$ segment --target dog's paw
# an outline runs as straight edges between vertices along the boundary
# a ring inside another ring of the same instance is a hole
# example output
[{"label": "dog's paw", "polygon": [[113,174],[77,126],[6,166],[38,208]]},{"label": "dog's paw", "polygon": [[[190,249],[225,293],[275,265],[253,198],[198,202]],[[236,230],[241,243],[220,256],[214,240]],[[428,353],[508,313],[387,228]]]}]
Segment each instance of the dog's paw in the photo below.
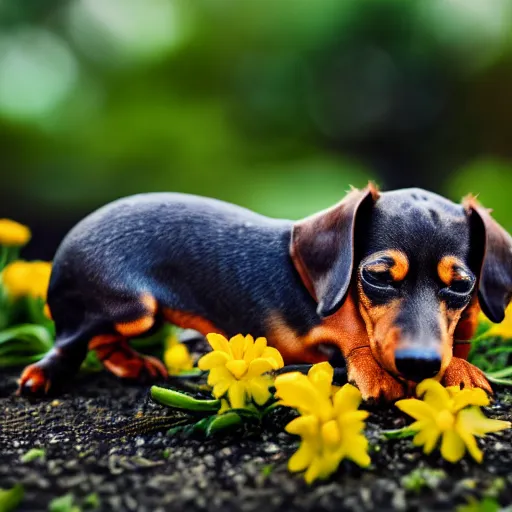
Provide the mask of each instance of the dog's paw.
[{"label": "dog's paw", "polygon": [[492,389],[483,372],[475,366],[463,359],[453,357],[443,376],[442,383],[445,386],[457,386],[463,388],[481,388],[491,395],[493,393]]},{"label": "dog's paw", "polygon": [[359,353],[350,358],[348,365],[348,380],[360,390],[364,401],[376,403],[383,402],[393,402],[405,396],[406,392],[404,385],[397,380],[380,366],[373,357],[370,350],[360,350]]}]

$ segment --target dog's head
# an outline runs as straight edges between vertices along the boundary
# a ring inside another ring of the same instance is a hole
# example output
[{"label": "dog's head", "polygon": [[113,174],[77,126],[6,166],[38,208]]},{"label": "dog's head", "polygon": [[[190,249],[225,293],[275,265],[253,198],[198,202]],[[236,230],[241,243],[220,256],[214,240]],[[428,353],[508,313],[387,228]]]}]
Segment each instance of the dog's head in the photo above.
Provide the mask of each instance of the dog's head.
[{"label": "dog's head", "polygon": [[372,352],[376,360],[390,373],[400,378],[416,381],[443,373],[452,358],[454,333],[464,311],[470,303],[478,304],[493,322],[502,322],[506,308],[512,297],[512,238],[473,197],[458,205],[433,193],[417,189],[410,189],[381,193],[371,184],[366,189],[353,191],[338,205],[297,223],[293,230],[291,249],[292,258],[303,281],[318,303],[318,313],[322,318],[332,315],[341,307],[350,290],[355,294],[361,316],[364,320]]}]

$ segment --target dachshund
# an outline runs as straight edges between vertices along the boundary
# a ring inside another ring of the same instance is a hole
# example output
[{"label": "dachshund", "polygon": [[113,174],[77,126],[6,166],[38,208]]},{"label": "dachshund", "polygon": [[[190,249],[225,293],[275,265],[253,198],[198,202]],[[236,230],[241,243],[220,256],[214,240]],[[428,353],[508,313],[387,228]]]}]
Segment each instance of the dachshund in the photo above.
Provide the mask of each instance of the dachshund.
[{"label": "dachshund", "polygon": [[362,190],[352,189],[339,204],[297,222],[269,218],[240,207],[217,200],[176,193],[149,193],[119,199],[90,214],[70,231],[56,252],[48,293],[48,306],[56,328],[56,345],[42,360],[25,368],[21,376],[19,394],[40,396],[63,388],[77,372],[88,351],[94,349],[106,368],[121,378],[134,379],[167,377],[166,369],[158,359],[138,354],[127,341],[152,332],[164,321],[205,334],[214,332],[229,336],[242,332],[264,337],[281,352],[286,363],[314,363],[326,360],[333,350],[341,352],[347,367],[348,380],[359,388],[365,401],[393,401],[407,395],[421,379],[434,377],[447,386],[478,387],[493,393],[483,373],[466,360],[480,309],[494,322],[501,322],[512,295],[512,238],[471,195],[459,205],[433,193],[414,188],[380,193],[372,183]]}]

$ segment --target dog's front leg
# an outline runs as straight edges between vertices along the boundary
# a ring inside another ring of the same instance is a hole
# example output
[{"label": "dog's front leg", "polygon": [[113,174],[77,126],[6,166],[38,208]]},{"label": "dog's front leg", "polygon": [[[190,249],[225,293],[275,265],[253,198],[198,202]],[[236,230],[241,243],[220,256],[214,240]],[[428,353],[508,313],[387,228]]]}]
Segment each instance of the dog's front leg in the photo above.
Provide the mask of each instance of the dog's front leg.
[{"label": "dog's front leg", "polygon": [[348,377],[349,382],[357,386],[361,393],[364,400],[369,401],[382,402],[380,401],[392,402],[404,397],[405,393],[404,385],[394,378],[385,370],[380,366],[372,355],[370,347],[361,347],[352,350],[347,357]]},{"label": "dog's front leg", "polygon": [[457,386],[463,388],[483,388],[487,393],[492,394],[492,389],[483,372],[474,365],[463,359],[457,357],[453,357],[444,374],[442,380],[442,384],[445,386]]}]

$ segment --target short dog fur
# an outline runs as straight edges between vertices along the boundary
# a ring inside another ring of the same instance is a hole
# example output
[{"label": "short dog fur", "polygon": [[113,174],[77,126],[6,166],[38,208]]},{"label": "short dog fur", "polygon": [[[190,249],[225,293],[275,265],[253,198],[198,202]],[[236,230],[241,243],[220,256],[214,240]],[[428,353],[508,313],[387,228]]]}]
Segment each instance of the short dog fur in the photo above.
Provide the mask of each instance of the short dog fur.
[{"label": "short dog fur", "polygon": [[325,360],[328,344],[340,350],[346,360],[349,381],[357,385],[365,399],[393,401],[411,392],[418,381],[436,376],[443,384],[491,389],[482,372],[465,360],[480,308],[493,322],[501,322],[512,294],[512,238],[472,196],[459,205],[419,188],[380,193],[371,183],[363,190],[352,190],[339,204],[298,222],[272,219],[221,201],[176,193],[141,194],[116,201],[89,215],[69,233],[56,253],[47,301],[58,332],[55,347],[43,360],[26,368],[21,376],[20,393],[43,394],[63,388],[78,370],[89,348],[95,350],[107,369],[123,378],[164,377],[168,374],[159,359],[141,356],[128,345],[129,338],[150,333],[164,321],[205,334],[215,332],[231,336],[242,332],[264,337],[282,353],[286,363],[300,362],[313,363]]}]

